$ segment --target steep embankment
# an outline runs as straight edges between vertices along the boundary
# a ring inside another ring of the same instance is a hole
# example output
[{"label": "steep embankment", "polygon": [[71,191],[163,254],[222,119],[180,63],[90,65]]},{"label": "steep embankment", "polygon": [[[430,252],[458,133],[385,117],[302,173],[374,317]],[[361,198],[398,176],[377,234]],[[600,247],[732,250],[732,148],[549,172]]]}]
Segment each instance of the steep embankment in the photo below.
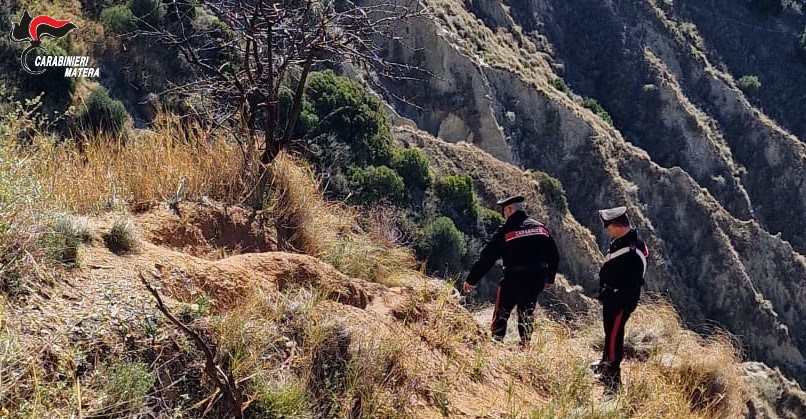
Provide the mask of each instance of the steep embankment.
[{"label": "steep embankment", "polygon": [[[539,22],[555,51],[554,57],[563,63],[561,74],[578,93],[598,99],[613,117],[616,126],[627,139],[648,152],[657,163],[665,167],[680,166],[718,199],[725,208],[740,219],[748,218],[747,199],[755,216],[769,231],[780,234],[801,251],[805,249],[803,211],[806,207],[806,190],[802,180],[806,170],[806,146],[752,106],[733,79],[746,73],[730,74],[719,69],[719,57],[734,55],[712,52],[698,32],[698,27],[680,18],[664,2],[647,1],[621,1],[617,6],[588,0],[574,3],[546,1],[538,2],[533,17]],[[793,73],[790,96],[804,93],[796,78],[801,70],[776,67],[773,71]],[[733,31],[738,37],[747,34],[745,25],[735,25]],[[766,48],[768,37],[750,43],[756,48]],[[770,176],[775,176],[776,182],[768,182]]]},{"label": "steep embankment", "polygon": [[[541,305],[550,312],[554,311],[563,314],[583,312],[592,308],[598,311],[598,304],[576,290],[566,286],[567,278],[586,278],[598,268],[601,257],[591,234],[570,215],[552,207],[552,203],[547,201],[547,191],[541,190],[530,173],[498,160],[474,146],[464,143],[452,144],[433,138],[426,133],[408,128],[399,128],[395,135],[407,144],[422,147],[427,153],[436,170],[442,175],[457,174],[470,175],[485,204],[491,205],[495,197],[509,194],[517,191],[526,195],[530,211],[549,226],[563,254],[567,255],[560,267],[562,276],[559,282],[560,286],[552,289],[541,300]],[[743,366],[743,377],[748,386],[747,410],[744,415],[751,418],[799,417],[806,413],[806,395],[797,384],[787,379],[777,370],[757,362],[745,362]],[[643,342],[656,340],[653,329],[640,322],[630,325],[627,339],[630,352],[640,352]],[[736,238],[738,228],[743,227],[745,232],[759,232],[758,226],[751,223],[729,223],[729,235]],[[476,314],[477,319],[483,323],[489,322],[489,312]],[[741,258],[747,247],[737,246]],[[728,300],[737,296],[721,296]],[[791,248],[781,250],[791,252]]]},{"label": "steep embankment", "polygon": [[[533,356],[527,353],[515,354],[486,342],[484,331],[458,303],[451,287],[410,270],[394,288],[350,277],[314,256],[278,252],[248,253],[222,257],[217,252],[202,258],[159,245],[170,235],[171,247],[194,250],[181,244],[213,243],[222,236],[177,233],[177,223],[192,232],[206,231],[214,224],[225,229],[242,230],[251,223],[241,217],[243,208],[212,204],[181,204],[186,217],[181,219],[164,208],[136,216],[129,228],[142,231],[144,239],[128,254],[114,254],[99,239],[109,232],[118,216],[111,215],[84,221],[90,240],[80,248],[81,266],[62,273],[62,279],[32,295],[3,304],[0,314],[3,381],[0,396],[2,414],[42,417],[163,415],[174,409],[189,418],[209,402],[213,416],[231,416],[213,393],[215,387],[205,377],[202,354],[157,311],[153,300],[139,279],[142,275],[162,292],[170,310],[215,348],[217,362],[231,370],[250,401],[246,417],[319,417],[337,415],[352,417],[474,417],[527,413],[548,401],[548,394],[526,380],[514,379],[501,387],[486,384],[499,380],[508,357],[518,357],[526,365]],[[255,243],[254,236],[242,235],[237,247],[246,248]],[[216,248],[222,253],[238,251],[223,244]]]},{"label": "steep embankment", "polygon": [[726,70],[738,78],[744,75],[757,75],[762,87],[751,93],[751,102],[758,105],[777,122],[801,139],[806,138],[806,122],[802,114],[802,107],[806,99],[806,49],[801,43],[801,37],[806,29],[806,18],[803,1],[779,2],[791,6],[801,6],[799,11],[790,7],[779,11],[774,8],[763,9],[757,5],[771,5],[777,3],[764,1],[729,3],[713,0],[678,0],[665,5],[678,21],[687,20],[695,24],[705,46],[705,51],[711,62],[723,64]]},{"label": "steep embankment", "polygon": [[[408,48],[389,46],[389,58],[419,66],[437,77],[404,86],[390,80],[384,86],[398,96],[418,103],[417,109],[394,98],[388,100],[397,111],[434,135],[472,141],[498,158],[549,173],[561,180],[567,192],[571,215],[603,241],[595,209],[626,203],[651,247],[648,289],[669,296],[689,326],[706,332],[714,320],[741,338],[750,358],[764,360],[805,382],[806,337],[789,331],[802,329],[805,261],[786,242],[766,231],[777,231],[797,245],[806,193],[800,195],[805,164],[803,145],[753,109],[728,76],[715,70],[701,53],[690,49],[689,41],[669,34],[668,20],[652,2],[590,5],[580,16],[575,5],[540,2],[532,9],[473,2],[469,10],[456,2],[434,1],[435,19],[423,19],[408,26]],[[598,97],[608,110],[613,109],[615,129],[578,104],[579,97],[561,92],[549,85],[561,60],[568,78],[573,88]],[[452,103],[451,120],[459,118],[468,130],[449,130],[442,124],[445,103]],[[594,277],[569,275],[569,280],[593,291]],[[721,112],[710,115],[693,104],[706,100]],[[688,91],[696,89],[706,95],[687,100]],[[751,255],[776,255],[769,264]],[[748,239],[764,249],[748,250]],[[758,221],[740,221],[754,214]],[[630,133],[625,139],[616,128]],[[479,139],[481,131],[493,134]],[[605,79],[621,80],[607,85]]]},{"label": "steep embankment", "polygon": [[[233,416],[206,375],[203,357],[186,335],[180,333],[157,310],[140,277],[158,287],[169,309],[214,349],[216,363],[236,381],[246,397],[244,417],[357,417],[361,418],[506,417],[569,417],[587,414],[646,417],[718,418],[746,414],[745,401],[756,393],[753,410],[772,411],[777,394],[766,394],[742,383],[742,371],[727,340],[705,341],[681,329],[672,307],[660,302],[640,308],[633,317],[639,333],[630,333],[623,376],[630,384],[615,402],[599,403],[601,392],[586,364],[597,356],[602,335],[597,318],[582,316],[576,323],[555,322],[540,309],[531,350],[492,343],[478,323],[489,321],[489,309],[473,315],[461,306],[452,286],[398,266],[397,286],[374,283],[346,275],[320,259],[307,255],[272,251],[220,257],[219,251],[199,257],[173,249],[196,251],[198,243],[214,246],[220,234],[204,234],[213,224],[225,229],[263,231],[217,247],[223,253],[249,247],[272,234],[242,217],[244,209],[212,203],[179,205],[184,219],[165,209],[155,209],[132,218],[129,231],[141,231],[143,237],[125,254],[111,252],[100,238],[111,233],[119,215],[112,214],[81,220],[89,239],[79,247],[80,265],[63,272],[61,280],[42,287],[38,293],[3,303],[0,313],[3,385],[0,389],[2,415],[48,417],[87,416]],[[529,176],[486,155],[416,135],[436,158],[474,155],[498,173],[484,180],[493,189]],[[789,384],[760,365],[752,370],[760,389]],[[588,234],[566,214],[555,228],[565,234]],[[161,244],[168,235],[173,237],[169,248]],[[190,235],[176,230],[181,224]]]},{"label": "steep embankment", "polygon": [[[586,296],[580,286],[570,286],[565,278],[589,278],[591,283],[597,280],[598,270],[603,258],[596,245],[595,238],[568,213],[547,199],[551,191],[542,190],[538,181],[533,175],[509,164],[505,164],[474,146],[466,143],[456,145],[435,139],[425,132],[402,126],[395,131],[396,137],[407,145],[422,148],[427,154],[433,168],[440,177],[452,175],[470,175],[474,180],[473,184],[483,206],[492,208],[501,196],[521,194],[525,197],[527,210],[549,228],[559,248],[566,254],[576,256],[562,258],[559,271],[558,285],[544,295],[546,308],[571,317],[590,313],[596,306],[592,299]],[[494,282],[499,278],[491,277]]]}]

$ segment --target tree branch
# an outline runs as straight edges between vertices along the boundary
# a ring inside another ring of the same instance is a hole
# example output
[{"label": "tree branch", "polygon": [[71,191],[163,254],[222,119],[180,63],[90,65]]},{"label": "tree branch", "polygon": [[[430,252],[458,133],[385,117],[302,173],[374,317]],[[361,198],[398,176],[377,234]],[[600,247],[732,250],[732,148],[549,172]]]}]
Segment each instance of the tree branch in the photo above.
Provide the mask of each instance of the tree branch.
[{"label": "tree branch", "polygon": [[170,311],[164,303],[158,291],[150,285],[144,274],[140,272],[139,277],[146,288],[156,300],[158,309],[177,327],[187,336],[193,341],[197,348],[204,354],[205,360],[205,371],[208,376],[213,382],[224,397],[227,402],[230,411],[236,418],[243,419],[244,394],[232,377],[231,371],[225,373],[221,366],[216,363],[215,355],[199,334],[189,328],[176,318]]}]

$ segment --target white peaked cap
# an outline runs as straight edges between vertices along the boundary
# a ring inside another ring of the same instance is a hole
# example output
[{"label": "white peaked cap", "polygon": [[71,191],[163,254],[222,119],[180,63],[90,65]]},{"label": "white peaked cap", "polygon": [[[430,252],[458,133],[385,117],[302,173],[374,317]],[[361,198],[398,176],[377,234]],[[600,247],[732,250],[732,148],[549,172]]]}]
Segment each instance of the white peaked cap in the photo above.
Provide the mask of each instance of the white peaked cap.
[{"label": "white peaked cap", "polygon": [[625,214],[627,210],[626,206],[617,207],[606,209],[602,209],[598,211],[600,218],[604,221],[611,221]]}]

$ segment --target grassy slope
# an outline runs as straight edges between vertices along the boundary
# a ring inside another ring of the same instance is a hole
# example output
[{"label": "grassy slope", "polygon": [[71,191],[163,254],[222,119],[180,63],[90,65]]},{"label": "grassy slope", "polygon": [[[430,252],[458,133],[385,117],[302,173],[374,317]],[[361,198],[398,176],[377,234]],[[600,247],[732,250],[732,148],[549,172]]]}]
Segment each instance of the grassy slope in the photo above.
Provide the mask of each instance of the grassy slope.
[{"label": "grassy slope", "polygon": [[[387,239],[382,225],[366,223],[356,209],[322,201],[314,174],[305,163],[283,156],[276,165],[273,198],[250,225],[267,232],[266,226],[281,224],[294,232],[293,245],[303,255],[279,253],[240,255],[239,242],[218,246],[208,233],[243,225],[231,208],[196,217],[212,198],[225,203],[237,202],[248,190],[238,150],[223,135],[207,137],[192,132],[190,145],[173,140],[187,137],[178,122],[166,116],[155,123],[155,131],[133,139],[126,147],[89,146],[82,157],[70,146],[53,147],[46,138],[35,138],[38,154],[22,153],[4,141],[0,152],[0,256],[3,292],[0,308],[0,417],[120,416],[154,414],[167,417],[224,416],[213,385],[204,376],[200,353],[157,312],[136,275],[158,271],[160,284],[175,312],[221,351],[219,359],[243,385],[251,403],[246,412],[253,417],[592,417],[735,417],[744,400],[736,353],[726,338],[706,342],[682,329],[672,309],[661,301],[642,307],[631,322],[630,357],[625,366],[628,390],[611,403],[598,403],[600,390],[586,370],[602,338],[597,318],[584,318],[574,323],[555,322],[541,312],[533,348],[525,353],[490,344],[484,330],[490,312],[467,313],[450,288],[420,274],[410,252]],[[89,39],[104,32],[98,23],[81,19],[80,1],[38,1],[30,8],[77,21]],[[203,243],[204,253],[156,242],[160,234]],[[182,183],[182,218],[156,207],[174,195]],[[108,251],[109,237],[133,244],[131,251],[118,254]],[[70,53],[88,54],[90,46],[74,41]],[[533,62],[519,62],[517,66],[539,73],[543,70]]]},{"label": "grassy slope", "polygon": [[[157,271],[172,308],[220,350],[224,366],[229,366],[251,400],[247,413],[255,417],[734,417],[744,405],[736,353],[726,338],[707,341],[681,329],[673,310],[660,301],[643,307],[631,323],[630,358],[625,365],[627,390],[612,403],[598,403],[600,390],[586,370],[602,338],[596,317],[563,324],[542,313],[530,352],[514,351],[487,341],[483,325],[460,305],[451,288],[420,274],[409,251],[383,239],[380,226],[363,223],[356,210],[322,201],[313,172],[302,161],[281,157],[275,167],[274,197],[262,214],[266,221],[295,219],[296,246],[306,256],[274,252],[226,257],[239,252],[236,246],[204,259],[146,241],[167,222],[183,223],[190,232],[193,209],[208,195],[228,202],[239,196],[237,170],[226,164],[228,147],[188,148],[170,142],[169,128],[136,140],[137,155],[88,149],[88,161],[74,158],[70,149],[51,150],[41,159],[4,146],[3,188],[18,188],[14,197],[7,196],[0,220],[11,226],[10,239],[29,235],[52,239],[27,242],[30,258],[20,258],[16,287],[2,306],[0,414],[12,417],[143,414],[194,417],[203,414],[208,403],[217,400],[210,382],[204,379],[200,355],[183,336],[167,324],[137,280],[137,273]],[[180,204],[185,218],[174,219],[164,208],[131,215],[139,202],[162,202],[177,186],[164,178],[186,178],[186,199],[197,203]],[[120,234],[138,244],[131,254],[109,253],[104,240],[117,224]],[[74,267],[64,263],[65,248],[78,250]],[[54,228],[53,213],[71,212]],[[209,403],[215,415],[224,414],[222,403]],[[136,158],[174,151],[170,158]],[[104,172],[103,181],[86,182]],[[486,324],[488,313],[476,317]]]}]

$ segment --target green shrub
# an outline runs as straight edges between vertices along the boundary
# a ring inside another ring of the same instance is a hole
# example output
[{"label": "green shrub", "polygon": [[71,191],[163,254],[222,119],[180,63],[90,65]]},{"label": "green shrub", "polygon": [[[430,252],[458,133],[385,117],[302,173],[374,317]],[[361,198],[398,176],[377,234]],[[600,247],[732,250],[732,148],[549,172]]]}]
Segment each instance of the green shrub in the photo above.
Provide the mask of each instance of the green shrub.
[{"label": "green shrub", "polygon": [[427,228],[425,239],[421,244],[420,253],[426,260],[426,265],[429,272],[438,272],[450,275],[462,271],[462,259],[467,249],[465,237],[456,227],[454,223],[450,218],[444,217],[439,217]]},{"label": "green shrub", "polygon": [[468,232],[475,226],[479,211],[478,203],[472,189],[472,180],[470,176],[448,176],[438,181],[435,186],[435,189],[440,202],[440,212],[445,215],[451,218],[463,231]]},{"label": "green shrub", "polygon": [[757,91],[762,86],[757,76],[753,75],[744,75],[739,79],[738,84],[739,88],[745,93],[749,93]]},{"label": "green shrub", "polygon": [[117,417],[137,417],[142,412],[146,405],[146,398],[155,380],[155,374],[143,363],[120,363],[113,366],[108,373],[103,388],[106,397],[104,401],[102,411],[107,412]]},{"label": "green shrub", "polygon": [[319,120],[323,121],[317,134],[332,134],[341,142],[350,145],[352,162],[361,167],[368,165],[389,165],[392,156],[393,145],[390,127],[380,100],[366,91],[361,85],[345,77],[337,76],[331,71],[311,73],[308,80],[306,96]]},{"label": "green shrub", "polygon": [[284,382],[275,382],[264,379],[258,379],[254,385],[256,392],[254,399],[253,410],[256,410],[255,417],[272,418],[285,418],[306,417],[309,410],[307,396],[304,387],[299,383],[289,379]]},{"label": "green shrub", "polygon": [[[233,41],[237,36],[236,31],[221,20],[211,12],[202,7],[200,7],[193,12],[196,16],[193,21],[194,27],[198,27],[200,31],[208,33],[212,39],[215,39],[221,41]],[[225,52],[222,56],[230,54]],[[224,64],[223,60],[220,64]]]},{"label": "green shrub", "polygon": [[95,20],[99,20],[102,12],[105,9],[116,5],[125,2],[121,0],[80,0],[81,6],[81,13],[85,18]]},{"label": "green shrub", "polygon": [[183,20],[191,23],[198,15],[197,11],[198,1],[196,0],[176,0],[168,3],[167,15],[167,19],[173,22]]},{"label": "green shrub", "polygon": [[612,119],[608,112],[593,98],[585,98],[582,103],[583,107],[587,108],[591,110],[596,114],[603,120],[610,125],[614,125]]},{"label": "green shrub", "polygon": [[130,0],[129,7],[134,17],[140,20],[141,24],[146,27],[151,26],[158,28],[165,23],[166,9],[161,0]]},{"label": "green shrub", "polygon": [[86,106],[82,112],[78,114],[78,121],[80,128],[96,132],[107,132],[115,134],[120,134],[124,130],[126,121],[130,118],[123,103],[110,97],[106,89],[102,88],[92,93],[86,102]]},{"label": "green shrub", "polygon": [[543,172],[536,172],[532,175],[538,182],[538,190],[546,199],[553,208],[558,210],[565,214],[568,210],[567,198],[562,183],[557,179]]},{"label": "green shrub", "polygon": [[[306,136],[312,130],[316,127],[319,122],[319,117],[316,112],[312,103],[303,97],[300,113],[296,126],[295,125],[293,137],[298,139]],[[278,96],[279,102],[280,128],[284,128],[288,118],[293,98],[292,92],[288,89],[281,89]],[[314,153],[316,158],[320,157],[318,154]],[[336,137],[331,135],[331,139]],[[318,145],[318,142],[313,145]]]},{"label": "green shrub", "polygon": [[421,191],[425,190],[431,185],[433,180],[429,167],[428,159],[422,151],[418,149],[406,149],[396,154],[393,160],[393,167],[402,177],[406,185],[411,188],[415,188]]},{"label": "green shrub", "polygon": [[568,85],[566,84],[562,78],[556,78],[550,81],[551,86],[560,91],[570,96],[572,92]]},{"label": "green shrub", "polygon": [[489,209],[485,207],[481,207],[480,212],[481,217],[484,230],[487,235],[490,236],[494,234],[495,230],[505,222],[504,218],[500,212]]},{"label": "green shrub", "polygon": [[116,34],[122,34],[130,32],[136,29],[136,23],[134,14],[130,8],[122,5],[118,5],[103,9],[100,16],[105,28],[111,33]]},{"label": "green shrub", "polygon": [[370,166],[360,170],[353,171],[353,181],[358,184],[361,200],[366,203],[377,203],[383,201],[400,204],[404,200],[406,193],[406,187],[403,178],[393,170],[385,166],[376,167]]}]

